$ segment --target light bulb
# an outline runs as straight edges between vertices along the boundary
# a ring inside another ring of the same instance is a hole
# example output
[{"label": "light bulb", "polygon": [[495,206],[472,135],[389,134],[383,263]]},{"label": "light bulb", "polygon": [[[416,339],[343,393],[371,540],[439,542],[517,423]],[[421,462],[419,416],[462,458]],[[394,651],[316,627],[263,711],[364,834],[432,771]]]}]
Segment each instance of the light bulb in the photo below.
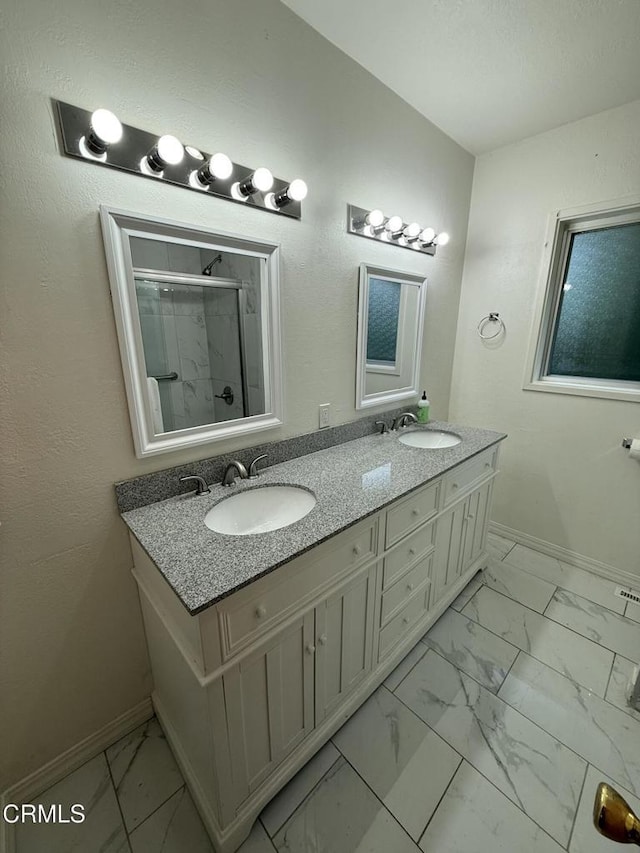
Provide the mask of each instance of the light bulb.
[{"label": "light bulb", "polygon": [[259,191],[266,192],[272,188],[274,179],[272,173],[264,167],[260,167],[238,184],[238,191],[245,199],[249,196],[254,194]]},{"label": "light bulb", "polygon": [[122,138],[123,132],[122,125],[113,112],[101,108],[92,113],[91,120],[91,130],[102,142],[108,145],[118,142]]},{"label": "light bulb", "polygon": [[405,237],[410,238],[415,238],[419,235],[421,228],[418,222],[413,222],[405,227],[403,233]]},{"label": "light bulb", "polygon": [[381,209],[375,209],[370,211],[365,218],[366,224],[374,228],[379,228],[383,224],[384,220],[384,215]]},{"label": "light bulb", "polygon": [[402,228],[403,224],[402,217],[395,215],[389,218],[385,224],[385,230],[392,234],[399,232]]},{"label": "light bulb", "polygon": [[446,245],[450,239],[448,232],[441,232],[435,237],[434,241],[437,245],[442,246]]},{"label": "light bulb", "polygon": [[189,182],[192,187],[199,189],[206,189],[218,179],[223,180],[228,179],[231,175],[233,171],[233,165],[228,156],[222,153],[216,153],[197,170],[190,173]]},{"label": "light bulb", "polygon": [[257,190],[264,192],[269,191],[273,185],[273,175],[269,170],[263,167],[260,167],[254,172],[252,181]]},{"label": "light bulb", "polygon": [[296,178],[291,183],[287,191],[288,196],[295,201],[302,201],[307,196],[308,190],[306,183],[302,179]]},{"label": "light bulb", "polygon": [[182,144],[175,136],[169,135],[163,135],[158,141],[156,147],[158,156],[165,164],[172,165],[176,165],[180,163],[184,156],[184,149]]},{"label": "light bulb", "polygon": [[225,153],[218,152],[211,157],[209,163],[209,170],[216,179],[225,180],[229,178],[233,172],[233,164],[229,157]]},{"label": "light bulb", "polygon": [[306,183],[301,179],[294,179],[285,189],[273,195],[273,202],[277,208],[284,206],[292,201],[302,201],[306,196],[308,191]]},{"label": "light bulb", "polygon": [[423,229],[419,236],[420,236],[420,241],[426,244],[430,244],[433,242],[435,235],[435,231],[432,227],[428,227]]},{"label": "light bulb", "polygon": [[176,165],[180,163],[184,156],[185,150],[181,142],[175,137],[171,135],[165,135],[160,137],[151,151],[140,161],[140,168],[143,173],[160,178],[166,165]]},{"label": "light bulb", "polygon": [[106,153],[109,145],[118,142],[122,138],[123,130],[122,125],[118,119],[111,111],[102,108],[92,112],[89,131],[86,136],[82,136],[79,142],[79,148],[82,155],[88,158],[106,162],[107,157]]}]

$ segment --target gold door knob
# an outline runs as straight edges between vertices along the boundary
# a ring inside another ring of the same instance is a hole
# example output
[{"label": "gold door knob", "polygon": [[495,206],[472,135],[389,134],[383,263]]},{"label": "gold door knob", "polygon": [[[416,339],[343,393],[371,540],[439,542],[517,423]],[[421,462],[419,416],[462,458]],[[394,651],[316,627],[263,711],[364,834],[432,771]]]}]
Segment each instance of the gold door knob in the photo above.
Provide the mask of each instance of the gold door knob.
[{"label": "gold door knob", "polygon": [[600,783],[597,790],[594,803],[593,818],[596,829],[604,836],[613,841],[620,843],[633,843],[640,847],[640,822],[628,804],[614,788],[605,783]]}]

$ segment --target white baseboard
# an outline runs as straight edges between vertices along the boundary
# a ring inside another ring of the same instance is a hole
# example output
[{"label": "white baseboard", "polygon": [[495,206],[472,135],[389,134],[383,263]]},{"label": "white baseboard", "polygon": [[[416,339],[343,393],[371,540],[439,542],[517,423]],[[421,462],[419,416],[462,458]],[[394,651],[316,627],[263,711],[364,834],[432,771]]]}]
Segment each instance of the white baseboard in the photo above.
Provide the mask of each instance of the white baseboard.
[{"label": "white baseboard", "polygon": [[626,587],[631,586],[637,589],[640,582],[640,576],[580,554],[567,548],[551,543],[496,522],[489,521],[489,531],[503,537],[532,548],[564,562],[585,570]]},{"label": "white baseboard", "polygon": [[[107,748],[137,727],[151,718],[154,712],[151,699],[147,698],[137,705],[43,766],[8,788],[0,796],[0,811],[9,803],[27,803]],[[0,853],[10,853],[13,849],[14,834],[12,825],[7,824],[2,818],[0,814]]]}]

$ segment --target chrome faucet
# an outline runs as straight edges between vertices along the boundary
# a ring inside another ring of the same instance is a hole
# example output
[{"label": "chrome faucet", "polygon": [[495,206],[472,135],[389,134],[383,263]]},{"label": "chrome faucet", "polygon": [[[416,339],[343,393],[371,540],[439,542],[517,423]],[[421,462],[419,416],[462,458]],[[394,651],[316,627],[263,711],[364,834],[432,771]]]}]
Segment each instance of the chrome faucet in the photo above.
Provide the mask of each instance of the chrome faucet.
[{"label": "chrome faucet", "polygon": [[383,435],[389,432],[388,428],[386,424],[383,420],[379,420],[375,422],[375,426],[380,426],[381,428],[380,434]]},{"label": "chrome faucet", "polygon": [[248,479],[248,473],[246,468],[243,463],[237,460],[232,460],[228,465],[225,471],[222,481],[222,486],[231,486],[235,484],[236,473],[242,479]]},{"label": "chrome faucet", "polygon": [[406,421],[408,420],[414,423],[417,423],[417,417],[413,413],[407,412],[401,414],[393,420],[391,429],[394,431],[401,427],[406,426]]},{"label": "chrome faucet", "polygon": [[252,460],[249,466],[248,471],[248,476],[250,479],[254,479],[258,477],[258,472],[256,467],[257,463],[268,458],[266,454],[262,454]]},{"label": "chrome faucet", "polygon": [[184,476],[179,479],[180,482],[185,482],[193,480],[197,482],[196,493],[195,491],[196,496],[201,496],[210,493],[210,489],[205,479],[199,476],[193,475],[191,476]]}]

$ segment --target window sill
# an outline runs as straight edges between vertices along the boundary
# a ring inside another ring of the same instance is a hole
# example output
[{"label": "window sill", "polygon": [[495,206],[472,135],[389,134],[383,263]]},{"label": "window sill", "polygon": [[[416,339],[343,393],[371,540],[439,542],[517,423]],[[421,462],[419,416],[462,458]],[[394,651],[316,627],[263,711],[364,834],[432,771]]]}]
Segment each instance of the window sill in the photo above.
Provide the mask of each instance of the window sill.
[{"label": "window sill", "polygon": [[604,381],[598,382],[567,377],[546,377],[542,379],[538,379],[527,382],[523,385],[523,390],[548,392],[569,395],[584,396],[630,402],[640,402],[640,383],[622,382],[617,383]]}]

